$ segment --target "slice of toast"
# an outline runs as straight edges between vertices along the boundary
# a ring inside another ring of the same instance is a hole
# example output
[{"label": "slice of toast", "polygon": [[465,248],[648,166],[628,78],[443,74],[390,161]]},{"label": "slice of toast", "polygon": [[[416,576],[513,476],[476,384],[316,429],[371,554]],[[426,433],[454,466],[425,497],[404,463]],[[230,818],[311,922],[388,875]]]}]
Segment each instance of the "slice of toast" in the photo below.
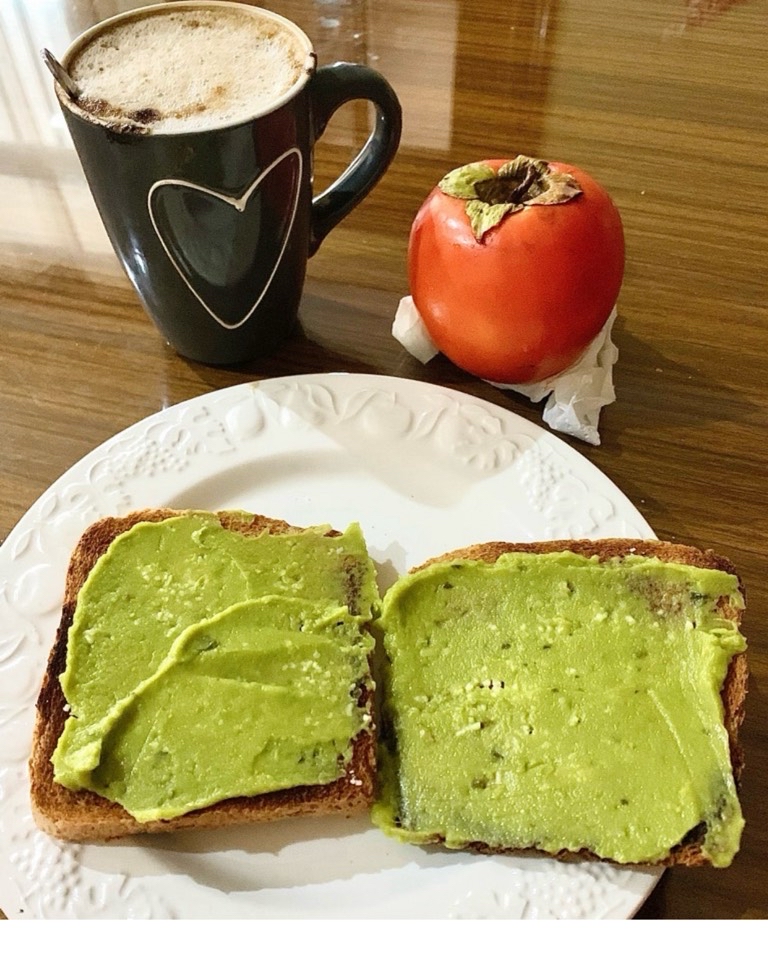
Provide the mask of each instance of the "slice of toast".
[{"label": "slice of toast", "polygon": [[[294,787],[251,797],[231,798],[171,819],[139,823],[124,808],[88,790],[70,790],[54,782],[51,758],[68,717],[68,707],[59,679],[66,665],[68,634],[74,615],[79,593],[96,561],[106,552],[113,540],[139,522],[158,522],[187,512],[167,509],[151,509],[99,520],[84,532],[71,557],[66,577],[62,615],[37,702],[29,771],[33,816],[38,826],[59,839],[81,842],[100,841],[141,833],[158,833],[190,828],[216,827],[272,820],[296,815],[347,814],[369,807],[374,793],[375,769],[375,731],[372,725],[362,730],[353,741],[351,759],[340,778],[327,784]],[[222,527],[249,536],[295,533],[301,530],[281,520],[227,511],[216,514]],[[353,613],[359,605],[363,573],[350,557],[342,571],[346,604]],[[374,686],[368,681],[361,688],[360,703],[372,712]],[[332,537],[340,535],[331,529],[326,535]]]},{"label": "slice of toast", "polygon": [[[441,843],[448,846],[493,853],[520,853],[524,850],[547,854],[564,860],[589,859],[616,862],[612,857],[600,856],[586,846],[575,850],[572,840],[558,849],[559,838],[510,846],[471,832],[478,827],[475,820],[467,833],[461,833],[446,812],[437,813],[423,801],[424,792],[417,796],[425,782],[420,771],[411,783],[406,782],[413,775],[414,765],[408,767],[411,773],[405,773],[402,752],[410,737],[411,744],[418,735],[428,741],[438,727],[430,727],[433,717],[413,701],[449,703],[447,716],[460,716],[454,701],[459,700],[466,680],[468,690],[485,669],[504,673],[498,659],[490,669],[482,654],[471,662],[475,672],[458,667],[447,699],[441,700],[437,685],[445,675],[435,673],[435,688],[430,688],[429,673],[417,695],[413,685],[405,682],[406,674],[403,650],[407,643],[412,651],[420,643],[422,664],[429,664],[431,656],[445,664],[457,649],[449,639],[442,647],[440,637],[458,636],[462,629],[456,620],[436,620],[445,631],[442,635],[431,634],[429,626],[420,626],[418,631],[408,633],[407,624],[417,615],[407,612],[423,601],[428,612],[436,591],[442,586],[453,587],[450,570],[462,568],[468,561],[493,566],[505,554],[553,554],[565,551],[598,561],[600,565],[620,563],[628,556],[655,558],[665,563],[721,571],[735,577],[738,587],[736,594],[722,595],[716,602],[717,616],[740,625],[743,604],[743,587],[730,561],[711,552],[677,544],[651,540],[607,539],[595,541],[553,541],[538,543],[485,543],[454,551],[428,561],[410,572],[418,578],[422,573],[433,575],[438,568],[445,570],[445,583],[431,580],[421,593],[400,595],[393,601],[398,607],[393,617],[385,595],[382,620],[375,626],[382,633],[386,655],[381,696],[380,743],[381,755],[379,763],[381,783],[374,809],[374,821],[387,832],[404,840],[420,843]],[[738,786],[743,766],[743,755],[739,740],[739,730],[743,719],[748,670],[745,652],[741,651],[731,655],[721,690],[723,727],[727,734],[727,748],[723,748],[726,766],[729,752],[734,783]],[[620,862],[654,863],[660,865],[702,865],[714,862],[707,849],[707,825],[702,820],[667,846],[666,854],[647,859],[629,859]],[[456,736],[456,743],[466,738],[457,736],[474,727],[470,734],[477,743],[472,749],[480,751],[486,748],[501,727],[499,714],[494,715],[494,697],[488,695],[481,704],[481,710],[491,703],[490,712],[479,714],[480,722],[450,729]],[[671,589],[666,595],[651,578],[644,587],[643,601],[659,613],[676,608],[680,598]],[[451,760],[450,784],[460,777],[456,748],[437,743],[433,753],[444,766],[447,755]],[[540,665],[532,662],[530,669],[509,670],[513,688],[517,683],[525,692],[525,678],[533,676]],[[468,607],[475,609],[487,600],[481,595],[467,602],[465,593],[456,599],[459,619],[466,616]],[[482,617],[488,617],[489,630],[499,629],[493,622],[494,606],[483,607]],[[510,809],[504,814],[513,825],[509,835],[520,835],[515,821],[516,809]],[[505,683],[497,678],[477,685],[497,686],[491,693],[498,694]],[[486,787],[485,778],[477,778],[468,786],[466,795],[471,796],[473,792],[469,787]],[[577,814],[587,821],[596,815],[593,810],[586,809]],[[569,755],[578,776],[590,776]],[[455,807],[466,828],[467,820],[460,802]],[[734,812],[735,830],[740,831],[740,813]],[[497,743],[492,755],[500,757],[504,751]],[[402,629],[402,642],[394,635],[398,628]],[[542,644],[541,656],[546,657],[547,644]],[[406,796],[413,798],[414,807],[410,807]],[[424,677],[424,667],[420,666],[419,673]],[[646,748],[653,750],[655,744],[649,743]],[[437,617],[449,616],[442,611]],[[439,826],[442,817],[448,821]],[[402,673],[396,680],[398,668]],[[460,593],[451,589],[448,594]],[[428,765],[422,762],[421,771]]]}]

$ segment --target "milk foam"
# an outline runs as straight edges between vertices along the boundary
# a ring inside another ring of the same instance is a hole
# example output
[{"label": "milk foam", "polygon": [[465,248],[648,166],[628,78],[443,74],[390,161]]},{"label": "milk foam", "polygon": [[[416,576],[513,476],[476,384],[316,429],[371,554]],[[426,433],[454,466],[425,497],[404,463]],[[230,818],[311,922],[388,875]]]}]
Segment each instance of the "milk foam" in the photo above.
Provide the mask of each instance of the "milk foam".
[{"label": "milk foam", "polygon": [[80,89],[79,106],[110,123],[126,123],[144,125],[153,133],[175,133],[205,130],[240,122],[260,113],[286,93],[300,79],[308,53],[296,35],[272,20],[226,8],[192,9],[165,10],[120,22],[94,38],[69,62],[69,70]]}]

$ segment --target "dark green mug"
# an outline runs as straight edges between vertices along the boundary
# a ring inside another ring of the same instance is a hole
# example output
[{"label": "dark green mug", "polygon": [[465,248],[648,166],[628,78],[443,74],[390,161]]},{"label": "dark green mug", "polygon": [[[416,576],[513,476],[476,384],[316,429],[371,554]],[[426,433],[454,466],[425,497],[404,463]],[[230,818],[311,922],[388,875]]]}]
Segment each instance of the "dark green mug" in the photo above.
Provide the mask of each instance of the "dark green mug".
[{"label": "dark green mug", "polygon": [[[154,132],[137,122],[96,115],[85,98],[72,97],[56,83],[56,92],[95,201],[113,247],[150,317],[166,340],[182,356],[211,365],[237,364],[271,352],[288,336],[296,322],[308,260],[330,230],[364,198],[384,174],[399,146],[402,111],[393,89],[380,74],[364,65],[339,63],[318,68],[310,40],[296,25],[268,11],[236,3],[178,3],[142,8],[101,22],[74,41],[61,60],[68,69],[81,49],[118,24],[189,10],[221,15],[222,8],[242,16],[262,18],[276,29],[288,31],[303,52],[305,62],[294,84],[276,100],[236,123],[178,132]],[[312,197],[312,150],[332,115],[342,104],[355,99],[369,100],[376,107],[372,132],[356,158],[326,191]]]}]

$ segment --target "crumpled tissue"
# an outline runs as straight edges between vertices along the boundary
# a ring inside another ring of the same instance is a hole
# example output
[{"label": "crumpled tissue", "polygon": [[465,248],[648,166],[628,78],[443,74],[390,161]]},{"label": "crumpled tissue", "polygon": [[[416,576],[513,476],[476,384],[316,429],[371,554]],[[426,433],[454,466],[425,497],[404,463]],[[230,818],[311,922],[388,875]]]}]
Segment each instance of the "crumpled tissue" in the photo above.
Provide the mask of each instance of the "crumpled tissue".
[{"label": "crumpled tissue", "polygon": [[[594,445],[600,445],[598,426],[601,408],[614,401],[613,367],[618,357],[618,351],[612,340],[611,334],[616,315],[615,306],[601,330],[577,361],[560,373],[536,383],[514,384],[492,383],[498,388],[518,392],[536,403],[548,397],[542,415],[543,419],[553,430],[567,434]],[[440,352],[433,342],[411,296],[401,298],[392,327],[392,334],[410,354],[425,364]]]}]

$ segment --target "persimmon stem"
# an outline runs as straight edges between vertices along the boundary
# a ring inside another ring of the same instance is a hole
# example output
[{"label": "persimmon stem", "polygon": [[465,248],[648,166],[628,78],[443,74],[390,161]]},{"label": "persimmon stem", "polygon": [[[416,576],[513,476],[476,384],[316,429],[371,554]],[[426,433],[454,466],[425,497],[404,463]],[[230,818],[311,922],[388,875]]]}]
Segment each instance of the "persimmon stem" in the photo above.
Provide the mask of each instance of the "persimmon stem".
[{"label": "persimmon stem", "polygon": [[543,192],[541,181],[541,173],[532,163],[524,166],[510,174],[497,176],[484,180],[478,181],[475,185],[475,191],[479,200],[491,204],[505,203],[520,204],[529,201]]},{"label": "persimmon stem", "polygon": [[582,192],[578,183],[571,174],[555,170],[546,161],[521,155],[503,164],[497,171],[487,163],[471,164],[453,171],[440,181],[440,189],[449,195],[462,199],[476,239],[480,241],[488,231],[499,224],[506,216],[516,213],[530,205],[547,205],[567,202]]}]

